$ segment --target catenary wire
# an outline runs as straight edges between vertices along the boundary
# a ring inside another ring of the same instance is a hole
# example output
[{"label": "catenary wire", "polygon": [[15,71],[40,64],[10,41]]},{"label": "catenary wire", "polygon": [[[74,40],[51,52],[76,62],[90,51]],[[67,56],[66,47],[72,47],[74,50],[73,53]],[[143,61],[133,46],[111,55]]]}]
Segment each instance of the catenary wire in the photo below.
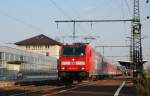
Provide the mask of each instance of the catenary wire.
[{"label": "catenary wire", "polygon": [[0,14],[3,16],[7,17],[15,21],[25,25],[28,27],[40,32],[43,32],[43,30],[35,26],[24,21],[20,19],[10,15],[10,14],[7,13],[0,10]]}]

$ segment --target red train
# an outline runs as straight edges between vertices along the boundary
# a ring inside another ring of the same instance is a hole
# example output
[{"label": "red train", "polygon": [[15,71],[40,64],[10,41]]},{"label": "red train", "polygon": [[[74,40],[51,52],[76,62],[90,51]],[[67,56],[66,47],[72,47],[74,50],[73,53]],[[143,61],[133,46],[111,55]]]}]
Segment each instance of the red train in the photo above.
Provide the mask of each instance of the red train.
[{"label": "red train", "polygon": [[[67,44],[63,45],[61,49],[60,54],[58,65],[58,75],[61,80],[65,80],[69,81],[78,80],[79,82],[85,79],[90,79],[95,80],[101,78],[102,78],[111,74],[115,74],[114,72],[116,69],[112,67],[112,68],[109,69],[109,67],[112,65],[108,63],[101,54],[96,52],[90,45],[91,44],[85,43],[75,43],[73,44]],[[112,69],[111,71],[113,71],[110,74],[109,70]]]}]

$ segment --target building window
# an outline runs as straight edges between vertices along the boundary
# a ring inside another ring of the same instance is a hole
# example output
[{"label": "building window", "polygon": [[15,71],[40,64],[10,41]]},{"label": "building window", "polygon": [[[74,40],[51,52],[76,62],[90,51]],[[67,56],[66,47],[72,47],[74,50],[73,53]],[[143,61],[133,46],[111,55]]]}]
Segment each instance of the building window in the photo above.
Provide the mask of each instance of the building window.
[{"label": "building window", "polygon": [[23,61],[23,56],[20,56],[20,61]]},{"label": "building window", "polygon": [[35,50],[38,50],[38,46],[36,44],[35,46]]},{"label": "building window", "polygon": [[33,47],[33,50],[37,49],[36,48],[35,44]]},{"label": "building window", "polygon": [[30,49],[30,46],[26,46],[26,49]]},{"label": "building window", "polygon": [[46,52],[46,56],[49,56],[49,52]]},{"label": "building window", "polygon": [[2,67],[3,63],[2,59],[1,61],[0,59],[0,67]]},{"label": "building window", "polygon": [[38,44],[37,47],[38,51],[40,47]]},{"label": "building window", "polygon": [[49,45],[45,45],[45,48],[48,49],[49,49]]},{"label": "building window", "polygon": [[39,45],[38,49],[39,48],[40,51],[42,48],[43,47]]},{"label": "building window", "polygon": [[5,53],[5,60],[9,60],[9,53]]},{"label": "building window", "polygon": [[10,54],[10,60],[13,61],[14,59],[14,54]]}]

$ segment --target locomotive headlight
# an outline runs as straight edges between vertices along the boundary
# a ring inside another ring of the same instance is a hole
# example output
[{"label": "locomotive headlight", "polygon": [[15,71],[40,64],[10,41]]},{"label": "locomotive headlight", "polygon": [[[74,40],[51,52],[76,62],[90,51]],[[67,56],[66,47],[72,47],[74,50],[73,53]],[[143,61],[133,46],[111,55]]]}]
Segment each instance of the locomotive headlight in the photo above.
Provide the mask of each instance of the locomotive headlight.
[{"label": "locomotive headlight", "polygon": [[64,70],[66,68],[62,67],[61,69]]},{"label": "locomotive headlight", "polygon": [[61,64],[64,65],[69,65],[71,63],[67,61],[62,61]]},{"label": "locomotive headlight", "polygon": [[85,62],[83,61],[76,61],[76,65],[85,65]]},{"label": "locomotive headlight", "polygon": [[82,67],[81,69],[84,70],[86,68]]}]

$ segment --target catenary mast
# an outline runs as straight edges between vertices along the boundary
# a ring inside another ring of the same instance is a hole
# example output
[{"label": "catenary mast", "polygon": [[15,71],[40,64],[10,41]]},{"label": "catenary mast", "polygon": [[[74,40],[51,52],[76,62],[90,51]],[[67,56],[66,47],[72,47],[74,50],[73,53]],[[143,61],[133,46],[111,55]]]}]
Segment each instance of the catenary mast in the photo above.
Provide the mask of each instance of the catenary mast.
[{"label": "catenary mast", "polygon": [[131,62],[132,62],[131,66],[133,69],[133,73],[134,77],[137,77],[142,75],[143,73],[143,64],[142,51],[141,36],[141,29],[140,14],[140,9],[139,0],[134,0],[134,5],[133,14],[133,18],[131,30],[131,36],[132,42],[131,46],[132,44],[131,58]]}]

